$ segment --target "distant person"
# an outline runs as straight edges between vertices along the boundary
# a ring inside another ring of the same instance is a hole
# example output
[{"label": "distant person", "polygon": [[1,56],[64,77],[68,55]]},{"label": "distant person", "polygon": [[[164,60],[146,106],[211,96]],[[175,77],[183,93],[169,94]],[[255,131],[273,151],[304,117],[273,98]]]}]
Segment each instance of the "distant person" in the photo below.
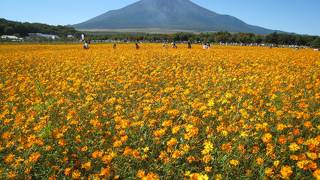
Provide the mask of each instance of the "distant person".
[{"label": "distant person", "polygon": [[211,46],[209,42],[207,42],[207,47],[210,48]]},{"label": "distant person", "polygon": [[172,48],[177,49],[178,48],[175,42],[172,42]]},{"label": "distant person", "polygon": [[191,43],[192,42],[188,41],[188,49],[191,49],[192,48]]},{"label": "distant person", "polygon": [[209,48],[208,43],[203,43],[203,49],[208,49]]},{"label": "distant person", "polygon": [[84,42],[85,40],[85,35],[83,34],[81,34],[81,42]]},{"label": "distant person", "polygon": [[86,41],[84,41],[83,49],[84,48],[85,49],[89,49],[89,43]]},{"label": "distant person", "polygon": [[164,47],[162,48],[168,48],[168,45],[165,41],[162,46]]},{"label": "distant person", "polygon": [[137,50],[141,48],[140,47],[138,43],[135,43],[135,47]]},{"label": "distant person", "polygon": [[116,49],[117,48],[117,44],[115,42],[113,45],[113,49]]}]

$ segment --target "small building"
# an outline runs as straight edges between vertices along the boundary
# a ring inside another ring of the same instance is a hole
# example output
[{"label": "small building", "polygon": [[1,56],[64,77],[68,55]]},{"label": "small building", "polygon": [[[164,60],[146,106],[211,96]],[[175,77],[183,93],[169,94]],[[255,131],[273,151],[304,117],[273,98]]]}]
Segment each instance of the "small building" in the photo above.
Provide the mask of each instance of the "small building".
[{"label": "small building", "polygon": [[67,38],[72,39],[75,37],[72,35],[67,35]]},{"label": "small building", "polygon": [[16,41],[16,42],[23,41],[23,38],[20,38],[16,36],[10,35],[3,35],[2,34],[1,39],[5,40]]},{"label": "small building", "polygon": [[42,38],[49,39],[53,40],[60,39],[60,37],[56,35],[47,34],[39,33],[28,33],[29,37],[32,38]]}]

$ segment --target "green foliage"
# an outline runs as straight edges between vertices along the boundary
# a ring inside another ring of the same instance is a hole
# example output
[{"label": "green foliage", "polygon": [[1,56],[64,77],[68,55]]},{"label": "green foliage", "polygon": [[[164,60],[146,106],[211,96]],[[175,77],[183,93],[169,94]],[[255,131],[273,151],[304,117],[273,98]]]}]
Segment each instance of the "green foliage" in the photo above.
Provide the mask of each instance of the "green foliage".
[{"label": "green foliage", "polygon": [[57,35],[61,37],[66,37],[66,35],[70,34],[75,35],[79,35],[80,33],[73,28],[72,27],[62,26],[52,26],[44,24],[36,23],[24,23],[12,21],[9,21],[5,19],[0,19],[0,35],[16,35],[22,37],[28,36],[28,33],[40,33]]},{"label": "green foliage", "polygon": [[118,40],[141,41],[181,41],[204,42],[213,42],[220,43],[218,42],[227,43],[246,43],[244,44],[256,43],[260,44],[261,43],[277,44],[286,45],[291,45],[310,46],[312,42],[313,44],[317,43],[317,36],[299,35],[295,34],[279,33],[274,33],[267,35],[259,35],[251,33],[234,33],[224,32],[206,33],[194,34],[196,33],[181,32],[173,34],[159,34],[137,33],[118,33],[96,32],[88,32],[87,35],[91,37],[92,40]]},{"label": "green foliage", "polygon": [[320,37],[317,38],[313,41],[311,42],[311,46],[315,48],[320,48]]}]

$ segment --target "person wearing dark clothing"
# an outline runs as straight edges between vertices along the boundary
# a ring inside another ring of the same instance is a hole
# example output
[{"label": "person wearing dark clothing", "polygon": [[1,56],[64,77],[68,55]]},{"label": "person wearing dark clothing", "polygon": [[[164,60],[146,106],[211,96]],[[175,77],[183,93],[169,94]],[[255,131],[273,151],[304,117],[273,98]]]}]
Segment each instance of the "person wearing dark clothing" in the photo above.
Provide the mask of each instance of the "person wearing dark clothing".
[{"label": "person wearing dark clothing", "polygon": [[137,50],[141,48],[140,47],[138,43],[135,43],[135,46]]},{"label": "person wearing dark clothing", "polygon": [[115,42],[113,45],[113,49],[116,49],[117,46]]},{"label": "person wearing dark clothing", "polygon": [[191,49],[192,48],[191,43],[192,42],[188,41],[188,49]]},{"label": "person wearing dark clothing", "polygon": [[172,42],[172,48],[177,49],[177,46],[175,42]]},{"label": "person wearing dark clothing", "polygon": [[83,49],[84,48],[85,49],[89,49],[89,43],[86,41],[84,41]]}]

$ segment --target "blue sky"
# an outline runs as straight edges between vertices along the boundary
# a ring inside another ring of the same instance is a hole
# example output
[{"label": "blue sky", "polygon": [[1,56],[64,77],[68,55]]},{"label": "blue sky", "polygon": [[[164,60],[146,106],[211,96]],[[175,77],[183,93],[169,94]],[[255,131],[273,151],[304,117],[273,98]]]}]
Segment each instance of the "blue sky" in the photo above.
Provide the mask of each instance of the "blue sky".
[{"label": "blue sky", "polygon": [[[320,0],[191,0],[194,2],[206,8],[214,11],[218,13],[232,15],[250,24],[278,30],[303,34],[320,35]],[[109,10],[118,9],[138,0],[51,0],[1,0],[0,5],[0,17],[12,20],[34,22],[38,22],[52,24],[60,24],[62,25],[79,23],[101,14]]]}]

